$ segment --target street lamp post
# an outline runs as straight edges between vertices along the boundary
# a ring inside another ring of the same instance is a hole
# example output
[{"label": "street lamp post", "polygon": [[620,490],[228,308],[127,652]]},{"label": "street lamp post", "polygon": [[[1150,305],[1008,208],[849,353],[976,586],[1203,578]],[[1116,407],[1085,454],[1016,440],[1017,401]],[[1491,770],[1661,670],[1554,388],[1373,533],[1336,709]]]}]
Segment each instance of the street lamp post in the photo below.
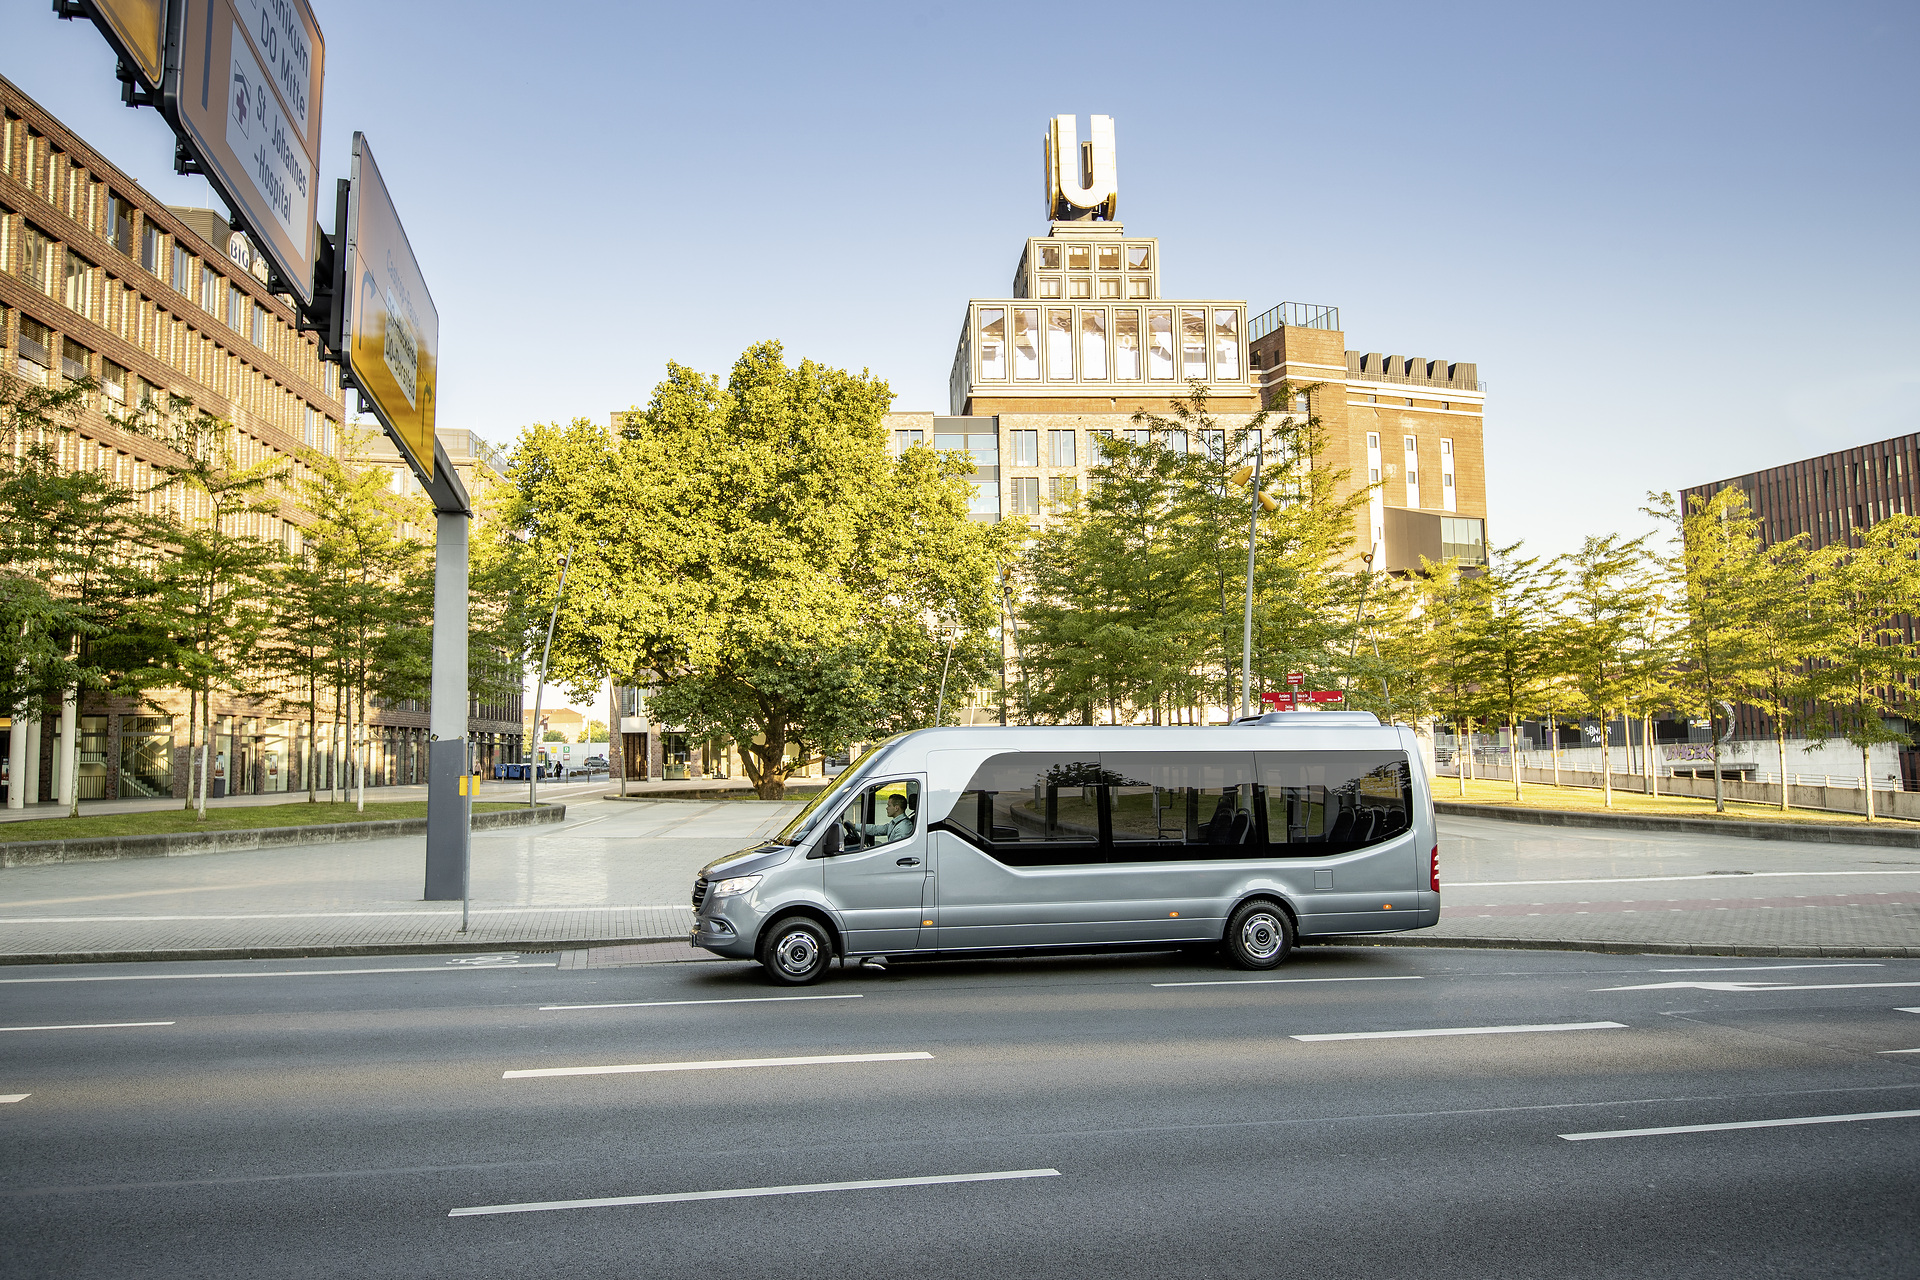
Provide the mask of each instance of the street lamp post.
[{"label": "street lamp post", "polygon": [[1250,466],[1242,466],[1231,477],[1231,484],[1251,483],[1245,600],[1243,618],[1243,645],[1241,691],[1241,717],[1251,715],[1251,653],[1257,518],[1263,507],[1270,511],[1277,509],[1278,503],[1262,489],[1264,433],[1257,433],[1255,439],[1255,462]]},{"label": "street lamp post", "polygon": [[957,628],[949,630],[947,651],[940,684],[934,725],[938,727],[944,725],[944,691],[950,669],[951,659]]},{"label": "street lamp post", "polygon": [[536,740],[529,770],[529,808],[535,807],[537,799],[537,788],[543,732],[541,726],[541,709],[552,639],[558,613],[564,594],[564,588],[571,557],[570,546],[563,555],[560,578],[544,644],[533,719]]}]

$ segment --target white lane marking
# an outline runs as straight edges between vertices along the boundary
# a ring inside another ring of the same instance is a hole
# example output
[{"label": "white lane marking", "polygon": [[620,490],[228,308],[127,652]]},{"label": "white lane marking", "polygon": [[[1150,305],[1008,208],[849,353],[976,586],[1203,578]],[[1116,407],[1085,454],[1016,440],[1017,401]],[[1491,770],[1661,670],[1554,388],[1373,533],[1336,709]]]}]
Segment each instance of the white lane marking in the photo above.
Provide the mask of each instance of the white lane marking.
[{"label": "white lane marking", "polygon": [[1912,1007],[1910,1008],[1899,1008],[1895,1011],[1920,1014],[1920,1007]]},{"label": "white lane marking", "polygon": [[469,1207],[450,1209],[448,1216],[472,1216],[694,1201],[761,1197],[838,1191],[971,1183],[1061,1176],[1058,1170],[1049,1168],[971,1174],[892,1179],[879,1179],[604,1198]]},{"label": "white lane marking", "polygon": [[1251,979],[1172,982],[1150,983],[1155,988],[1170,987],[1191,987],[1233,985],[1250,985],[1327,982],[1359,982],[1409,980],[1423,980],[1426,975],[1389,975],[1377,976]]},{"label": "white lane marking", "polygon": [[1553,886],[1589,884],[1646,883],[1712,880],[1726,883],[1762,878],[1782,878],[1786,877],[1819,878],[1846,876],[1920,875],[1920,868],[1901,871],[1868,871],[1860,870],[1813,872],[1759,872],[1736,876],[1704,874],[1688,875],[1493,882],[1446,881],[1446,888],[1456,889],[1491,887]]},{"label": "white lane marking", "polygon": [[472,973],[523,968],[557,968],[557,962],[523,962],[519,964],[458,967],[450,966],[420,966],[297,971],[141,974],[93,975],[25,978],[0,978],[0,984],[97,982],[128,980],[165,980],[188,979],[302,977],[395,973]]},{"label": "white lane marking", "polygon": [[[111,915],[64,917],[0,917],[0,925],[89,923],[169,922],[329,919],[454,918],[461,913],[445,909],[233,914]],[[565,907],[519,906],[488,908],[472,908],[469,914],[474,917],[512,915],[688,909],[685,901],[665,904],[591,904]]]},{"label": "white lane marking", "polygon": [[1863,967],[1885,967],[1875,961],[1854,963],[1779,965],[1724,967],[1708,967],[1657,969],[1650,972],[1675,974],[1688,973],[1745,972],[1759,972],[1814,969],[1829,969]]},{"label": "white lane marking", "polygon": [[1827,1124],[1920,1117],[1920,1110],[1895,1111],[1800,1117],[1766,1120],[1562,1134],[1557,1136],[1569,1141],[1580,1141],[1767,1128]]},{"label": "white lane marking", "polygon": [[1836,984],[1789,984],[1731,981],[1703,982],[1675,981],[1671,982],[1593,989],[1597,991],[1628,991],[1694,989],[1725,992],[1821,991],[1826,990],[1900,988],[1920,987],[1920,982],[1844,983]]},{"label": "white lane marking", "polygon": [[172,1021],[148,1021],[95,1024],[70,1024],[31,1026],[0,1027],[0,1032],[46,1031],[76,1029],[92,1029],[167,1026],[177,1025]]},{"label": "white lane marking", "polygon": [[930,1060],[933,1056],[929,1051],[866,1054],[801,1056],[795,1057],[632,1064],[605,1066],[510,1070],[503,1073],[503,1079],[685,1071],[919,1060]]},{"label": "white lane marking", "polygon": [[0,1094],[0,1104],[14,1103],[22,1101],[31,1096],[28,1092],[18,1094]]},{"label": "white lane marking", "polygon": [[1910,1049],[1879,1051],[1884,1054],[1899,1054],[1920,1053],[1920,1048]]},{"label": "white lane marking", "polygon": [[540,1011],[659,1007],[800,1001],[839,1000],[863,998],[863,993],[844,994],[712,999],[553,1005],[539,1007]]},{"label": "white lane marking", "polygon": [[1627,1029],[1626,1024],[1608,1021],[1568,1024],[1542,1024],[1343,1033],[1298,1034],[1290,1037],[1296,1040],[1310,1042],[1499,1034],[1571,1031],[1602,1029]]}]

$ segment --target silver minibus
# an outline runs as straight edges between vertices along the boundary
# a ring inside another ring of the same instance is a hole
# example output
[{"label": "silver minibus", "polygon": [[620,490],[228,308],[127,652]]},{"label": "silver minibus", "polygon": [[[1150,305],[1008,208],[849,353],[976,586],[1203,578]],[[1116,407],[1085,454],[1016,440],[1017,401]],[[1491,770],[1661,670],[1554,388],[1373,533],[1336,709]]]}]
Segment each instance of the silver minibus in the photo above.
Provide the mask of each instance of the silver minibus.
[{"label": "silver minibus", "polygon": [[1218,948],[1239,968],[1272,969],[1300,937],[1397,932],[1435,925],[1440,913],[1437,836],[1430,785],[1413,731],[1360,712],[1278,712],[1226,727],[971,727],[918,730],[883,741],[856,759],[771,842],[713,861],[695,881],[692,944],[724,956],[757,959],[778,983],[813,983],[842,958],[948,956],[1075,949]]}]

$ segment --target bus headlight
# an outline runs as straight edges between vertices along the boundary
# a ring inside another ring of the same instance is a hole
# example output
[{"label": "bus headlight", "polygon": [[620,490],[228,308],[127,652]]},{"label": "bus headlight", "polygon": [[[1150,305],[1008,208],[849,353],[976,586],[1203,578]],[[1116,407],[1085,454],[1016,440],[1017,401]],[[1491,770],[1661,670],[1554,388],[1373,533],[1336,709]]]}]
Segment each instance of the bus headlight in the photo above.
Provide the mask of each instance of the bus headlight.
[{"label": "bus headlight", "polygon": [[710,892],[711,898],[721,898],[735,896],[751,891],[764,878],[758,874],[724,879],[714,884]]}]

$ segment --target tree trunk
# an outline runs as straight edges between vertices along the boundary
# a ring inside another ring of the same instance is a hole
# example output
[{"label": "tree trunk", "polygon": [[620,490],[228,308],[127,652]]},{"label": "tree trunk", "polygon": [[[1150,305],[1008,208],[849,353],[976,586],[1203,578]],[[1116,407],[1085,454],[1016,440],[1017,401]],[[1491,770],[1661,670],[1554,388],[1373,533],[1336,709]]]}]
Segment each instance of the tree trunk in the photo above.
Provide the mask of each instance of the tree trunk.
[{"label": "tree trunk", "polygon": [[1523,798],[1516,722],[1510,714],[1507,723],[1509,734],[1509,758],[1515,799],[1519,803]]},{"label": "tree trunk", "polygon": [[1613,805],[1611,782],[1610,731],[1610,717],[1602,717],[1602,777],[1604,806],[1610,809]]},{"label": "tree trunk", "polygon": [[77,685],[68,689],[63,696],[61,717],[62,747],[61,783],[63,792],[60,798],[67,808],[69,817],[79,817],[77,779],[78,745],[77,721],[78,717],[79,689]]},{"label": "tree trunk", "polygon": [[355,764],[354,771],[356,811],[364,814],[367,762],[367,754],[370,749],[370,738],[367,731],[365,682],[363,677],[357,690],[357,704],[356,715],[359,739],[355,746]]},{"label": "tree trunk", "polygon": [[199,706],[197,694],[189,691],[189,727],[186,759],[188,776],[183,803],[183,810],[192,810],[195,805],[196,767],[196,751],[198,744],[198,732]]},{"label": "tree trunk", "polygon": [[312,667],[310,651],[309,658],[309,733],[307,741],[308,747],[306,765],[308,804],[317,803],[317,779],[315,773],[318,758],[317,747],[317,674]]},{"label": "tree trunk", "polygon": [[329,731],[328,768],[329,804],[340,803],[341,770],[340,747],[340,736],[344,709],[343,705],[344,695],[342,682],[335,681],[335,712]]},{"label": "tree trunk", "polygon": [[1647,761],[1647,787],[1649,796],[1657,796],[1657,756],[1652,749],[1655,744],[1654,737],[1654,725],[1650,711],[1644,718],[1643,740]]},{"label": "tree trunk", "polygon": [[1787,757],[1785,743],[1784,723],[1776,716],[1776,741],[1781,774],[1781,786],[1782,790],[1780,806],[1783,813],[1788,811],[1790,807],[1789,779],[1786,767]]},{"label": "tree trunk", "polygon": [[208,781],[208,748],[211,735],[211,722],[210,689],[203,690],[201,699],[202,717],[197,818],[201,821],[205,821]]},{"label": "tree trunk", "polygon": [[1871,823],[1874,819],[1873,780],[1870,771],[1870,747],[1864,743],[1861,748],[1865,814],[1866,820]]},{"label": "tree trunk", "polygon": [[1554,715],[1550,714],[1549,719],[1549,741],[1551,765],[1553,772],[1553,785],[1557,788],[1561,786],[1559,761],[1558,760],[1559,749],[1557,719]]},{"label": "tree trunk", "polygon": [[1711,755],[1715,774],[1714,784],[1715,813],[1725,813],[1724,789],[1721,765],[1721,743],[1716,716],[1710,704],[1709,722],[1713,740]]}]

